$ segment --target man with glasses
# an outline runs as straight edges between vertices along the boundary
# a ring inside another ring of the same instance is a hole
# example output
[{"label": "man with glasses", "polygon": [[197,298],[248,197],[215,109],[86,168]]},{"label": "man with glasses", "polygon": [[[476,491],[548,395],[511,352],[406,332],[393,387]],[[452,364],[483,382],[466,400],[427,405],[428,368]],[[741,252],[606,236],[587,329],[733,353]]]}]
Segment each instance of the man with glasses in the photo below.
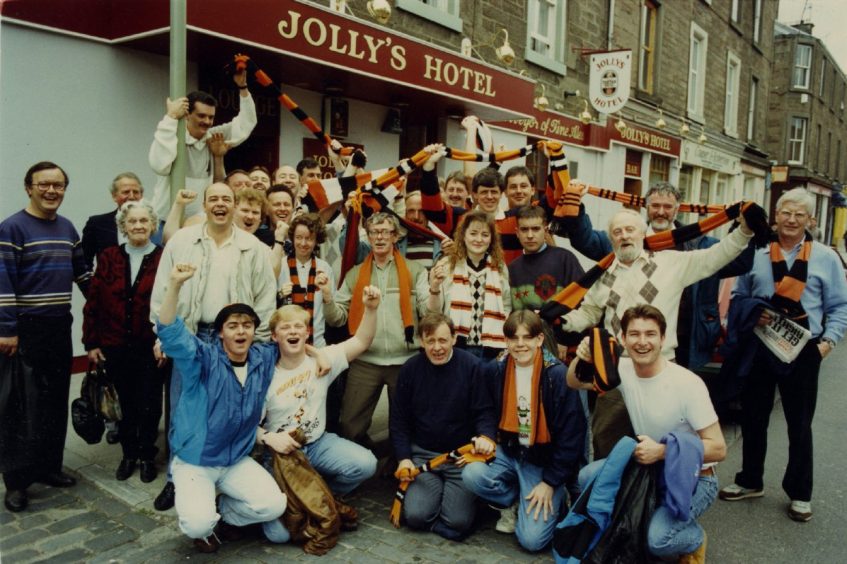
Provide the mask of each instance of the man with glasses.
[{"label": "man with glasses", "polygon": [[5,408],[2,414],[2,439],[0,443],[0,464],[6,488],[5,505],[9,511],[22,512],[28,505],[27,488],[36,481],[55,487],[75,486],[75,479],[62,472],[63,453],[67,427],[70,378],[72,355],[71,332],[72,317],[70,312],[73,282],[85,293],[91,277],[77,232],[69,220],[58,215],[68,184],[68,176],[62,168],[51,162],[38,162],[27,171],[24,184],[29,200],[28,206],[0,223],[0,372],[4,377],[11,372],[7,363],[18,362],[29,385],[23,391],[27,412],[14,415]]},{"label": "man with glasses", "polygon": [[394,216],[381,212],[370,215],[365,224],[371,251],[363,262],[349,271],[334,298],[324,292],[324,315],[328,324],[337,327],[347,323],[351,334],[355,333],[364,311],[361,299],[363,287],[370,285],[378,287],[383,298],[379,306],[376,334],[370,349],[351,362],[340,414],[340,431],[343,436],[366,446],[371,444],[367,432],[384,384],[388,386],[390,400],[393,396],[399,371],[402,365],[417,352],[419,346],[414,336],[419,315],[425,315],[429,292],[428,276],[425,269],[414,261],[406,261],[395,247],[399,236],[399,222]]}]

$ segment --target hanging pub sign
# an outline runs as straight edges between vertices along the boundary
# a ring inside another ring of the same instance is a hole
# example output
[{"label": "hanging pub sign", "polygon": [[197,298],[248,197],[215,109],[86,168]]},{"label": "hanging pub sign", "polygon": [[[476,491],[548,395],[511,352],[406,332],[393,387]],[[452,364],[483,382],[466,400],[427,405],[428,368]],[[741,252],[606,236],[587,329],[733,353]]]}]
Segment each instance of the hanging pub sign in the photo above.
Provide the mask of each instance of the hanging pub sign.
[{"label": "hanging pub sign", "polygon": [[631,49],[590,54],[589,98],[592,105],[598,112],[612,114],[621,110],[628,100],[630,89],[631,63]]}]

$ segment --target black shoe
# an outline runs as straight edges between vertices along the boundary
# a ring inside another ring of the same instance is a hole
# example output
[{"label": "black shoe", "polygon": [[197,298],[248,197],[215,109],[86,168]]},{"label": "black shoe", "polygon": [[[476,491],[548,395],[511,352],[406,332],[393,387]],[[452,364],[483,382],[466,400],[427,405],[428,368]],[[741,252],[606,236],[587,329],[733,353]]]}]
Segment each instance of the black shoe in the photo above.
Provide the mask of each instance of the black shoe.
[{"label": "black shoe", "polygon": [[116,444],[120,441],[120,437],[118,429],[115,429],[107,431],[106,436],[106,440],[108,444]]},{"label": "black shoe", "polygon": [[157,471],[156,466],[153,460],[141,460],[140,465],[140,478],[142,482],[147,483],[154,481],[158,475]]},{"label": "black shoe", "polygon": [[12,512],[22,512],[28,505],[28,497],[25,490],[7,490],[5,495],[4,504],[7,509]]},{"label": "black shoe", "polygon": [[120,463],[116,471],[115,476],[118,481],[124,481],[128,479],[134,472],[136,467],[136,460],[132,459],[123,458]]},{"label": "black shoe", "polygon": [[60,488],[72,487],[77,483],[75,478],[63,472],[55,472],[44,475],[36,481],[50,486]]},{"label": "black shoe", "polygon": [[172,508],[175,502],[175,488],[173,482],[167,482],[163,489],[154,501],[154,508],[158,511],[165,511]]}]

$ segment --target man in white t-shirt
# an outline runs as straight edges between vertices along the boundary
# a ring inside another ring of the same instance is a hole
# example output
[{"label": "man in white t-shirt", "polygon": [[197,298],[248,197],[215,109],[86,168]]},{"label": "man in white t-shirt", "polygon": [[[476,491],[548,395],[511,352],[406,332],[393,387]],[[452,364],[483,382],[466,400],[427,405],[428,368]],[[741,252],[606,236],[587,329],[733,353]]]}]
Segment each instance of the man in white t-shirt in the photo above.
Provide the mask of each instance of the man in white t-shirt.
[{"label": "man in white t-shirt", "polygon": [[[329,374],[320,377],[313,358],[306,355],[305,349],[309,333],[309,312],[297,305],[286,305],[275,311],[269,322],[273,340],[279,347],[280,356],[266,397],[264,422],[258,432],[257,442],[283,454],[287,454],[299,448],[335,494],[342,495],[350,492],[375,473],[377,461],[372,452],[355,443],[325,431],[327,390],[337,376],[347,368],[349,363],[370,347],[376,332],[377,313],[381,298],[380,290],[373,286],[366,286],[363,291],[364,314],[355,335],[342,343],[321,349],[332,365]],[[268,540],[281,543],[289,540],[289,534],[278,519],[262,525]],[[298,429],[302,430],[306,438],[303,444],[294,440],[291,433]]]},{"label": "man in white t-shirt", "polygon": [[[669,433],[697,435],[702,442],[703,464],[691,499],[689,519],[683,521],[674,517],[671,510],[663,504],[658,507],[651,520],[648,532],[648,547],[652,554],[660,558],[677,557],[682,562],[705,562],[706,534],[695,520],[716,500],[717,480],[714,464],[726,458],[726,446],[719,422],[704,383],[692,372],[664,358],[661,353],[665,341],[667,324],[661,311],[650,305],[643,304],[626,309],[621,319],[621,327],[628,358],[622,358],[619,363],[620,389],[639,442],[633,454],[636,461],[646,465],[666,460],[665,438]],[[601,468],[604,460],[596,460],[580,471],[580,485],[583,489]],[[581,381],[577,376],[577,361],[569,366],[567,380],[570,387],[578,389],[593,389],[593,383]],[[582,361],[593,363],[592,352],[586,337],[577,348],[577,357]],[[675,485],[668,482],[669,489]]]}]

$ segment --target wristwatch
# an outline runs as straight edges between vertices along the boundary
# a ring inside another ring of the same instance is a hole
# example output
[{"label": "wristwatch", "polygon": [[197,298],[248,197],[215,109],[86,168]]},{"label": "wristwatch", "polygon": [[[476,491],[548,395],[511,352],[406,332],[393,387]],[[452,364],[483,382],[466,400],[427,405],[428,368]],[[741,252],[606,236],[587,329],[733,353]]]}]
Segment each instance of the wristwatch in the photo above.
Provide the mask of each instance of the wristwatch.
[{"label": "wristwatch", "polygon": [[825,337],[821,339],[821,342],[826,343],[828,344],[831,350],[833,350],[836,348],[837,344],[833,339],[826,337]]}]

